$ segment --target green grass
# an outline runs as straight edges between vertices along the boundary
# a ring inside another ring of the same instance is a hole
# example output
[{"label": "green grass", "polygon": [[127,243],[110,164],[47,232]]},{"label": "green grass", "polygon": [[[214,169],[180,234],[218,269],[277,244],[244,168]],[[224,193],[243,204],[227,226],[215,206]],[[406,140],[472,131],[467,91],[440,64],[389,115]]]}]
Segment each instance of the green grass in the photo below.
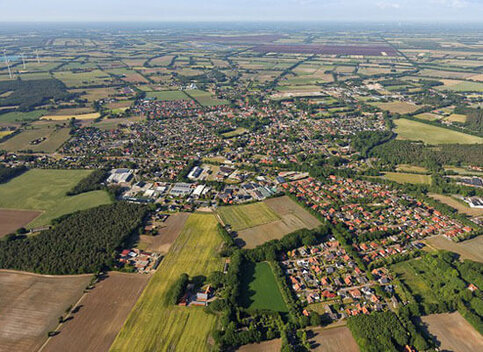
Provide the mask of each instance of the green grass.
[{"label": "green grass", "polygon": [[450,86],[443,86],[437,87],[441,90],[445,90],[461,92],[483,92],[483,83],[479,82],[472,82],[466,81]]},{"label": "green grass", "polygon": [[228,132],[222,134],[222,136],[226,138],[230,138],[245,134],[248,130],[247,129],[242,127],[238,127],[238,128],[232,131]]},{"label": "green grass", "polygon": [[40,118],[42,116],[46,114],[46,110],[33,110],[35,111],[25,112],[11,112],[3,114],[0,114],[0,122],[5,122],[10,123],[19,121],[20,122],[36,120]]},{"label": "green grass", "polygon": [[192,277],[198,275],[208,276],[212,271],[221,270],[224,262],[215,254],[222,242],[216,228],[217,222],[214,216],[210,214],[192,214],[188,219],[182,232],[164,259],[131,312],[124,326],[111,347],[111,351],[208,351],[212,349],[207,342],[209,336],[216,326],[217,316],[207,313],[200,307],[165,306],[165,296],[171,286],[179,277],[182,273],[186,273]]},{"label": "green grass", "polygon": [[277,283],[275,277],[269,264],[265,262],[257,263],[249,262],[244,267],[242,272],[240,302],[243,307],[248,309],[269,310],[280,312],[289,312],[281,294]]},{"label": "green grass", "polygon": [[225,224],[229,224],[235,232],[237,231],[256,226],[275,221],[280,219],[278,215],[274,212],[263,202],[252,203],[252,204],[232,206],[222,207],[219,208],[218,213]]},{"label": "green grass", "polygon": [[147,92],[146,95],[147,98],[155,98],[160,101],[182,100],[192,100],[182,91],[153,91],[151,92]]},{"label": "green grass", "polygon": [[426,264],[421,260],[411,260],[392,265],[391,269],[403,283],[408,286],[413,296],[415,296],[417,300],[429,303],[437,303],[438,301],[434,295],[431,288],[425,283],[431,281],[431,277],[427,278],[424,274],[431,276],[431,271],[426,269]]},{"label": "green grass", "polygon": [[212,106],[223,105],[228,104],[228,101],[222,99],[218,99],[214,97],[211,93],[200,90],[195,89],[193,90],[186,91],[187,94],[195,99],[200,105],[205,106]]},{"label": "green grass", "polygon": [[427,144],[450,144],[454,143],[465,144],[478,144],[483,143],[483,139],[481,137],[475,136],[444,128],[406,119],[398,119],[394,121],[396,125],[395,131],[400,139],[419,140]]},{"label": "green grass", "polygon": [[423,184],[430,185],[431,183],[431,176],[429,175],[415,174],[411,173],[391,172],[385,172],[384,174],[384,178],[400,183]]},{"label": "green grass", "polygon": [[84,72],[74,73],[70,71],[66,71],[54,72],[54,77],[62,81],[66,86],[70,88],[75,87],[89,86],[96,85],[103,85],[111,79],[109,75],[101,70],[96,69],[91,71]]},{"label": "green grass", "polygon": [[[5,150],[13,152],[25,150],[31,150],[35,152],[39,152],[54,153],[70,136],[70,128],[55,128],[55,123],[46,123],[39,125],[31,125],[26,129],[4,142],[0,144],[0,150]],[[46,138],[46,139],[37,144],[32,144],[33,141],[40,139],[41,138]]]},{"label": "green grass", "polygon": [[34,227],[49,224],[51,220],[65,214],[106,204],[111,203],[108,193],[104,191],[97,191],[89,192],[73,196],[66,196],[66,192],[70,190],[82,179],[88,175],[91,171],[87,170],[54,170],[32,169],[4,184],[0,184],[0,208],[22,209],[37,210],[44,212],[27,226]]}]

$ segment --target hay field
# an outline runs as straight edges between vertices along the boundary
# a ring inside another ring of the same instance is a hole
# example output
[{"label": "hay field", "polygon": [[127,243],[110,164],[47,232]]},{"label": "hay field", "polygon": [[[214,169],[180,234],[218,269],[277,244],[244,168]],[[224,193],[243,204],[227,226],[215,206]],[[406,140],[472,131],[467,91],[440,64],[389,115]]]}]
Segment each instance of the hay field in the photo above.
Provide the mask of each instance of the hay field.
[{"label": "hay field", "polygon": [[472,208],[466,205],[454,198],[453,197],[439,194],[430,193],[429,196],[453,208],[454,208],[460,213],[466,214],[470,216],[479,216],[483,215],[483,209],[479,208]]},{"label": "hay field", "polygon": [[211,94],[210,92],[206,92],[201,90],[194,89],[192,90],[186,91],[187,96],[188,95],[197,101],[200,105],[210,107],[208,106],[212,106],[223,105],[228,104],[228,101],[222,99],[218,99]]},{"label": "hay field", "polygon": [[236,351],[240,352],[262,352],[260,351],[267,352],[278,352],[281,350],[282,344],[281,339],[272,339],[274,340],[264,341],[260,343],[254,343],[242,346]]},{"label": "hay field", "polygon": [[53,153],[66,141],[70,138],[70,129],[62,127],[57,129],[53,124],[32,124],[26,129],[2,143],[0,143],[0,151],[1,149],[13,152],[27,150],[31,150],[34,152],[40,152]]},{"label": "hay field", "polygon": [[5,235],[15,232],[19,228],[24,227],[33,220],[42,213],[39,211],[18,210],[6,209],[0,209],[0,238]]},{"label": "hay field", "polygon": [[453,143],[466,144],[478,144],[483,143],[483,138],[451,130],[444,128],[406,119],[398,119],[394,121],[396,125],[395,131],[398,135],[397,139],[416,140],[420,140],[427,144],[449,144]]},{"label": "hay field", "polygon": [[393,181],[404,184],[404,183],[419,184],[423,184],[430,185],[431,183],[431,176],[429,175],[417,174],[410,173],[392,172],[385,172],[384,174],[384,178]]},{"label": "hay field", "polygon": [[6,122],[11,123],[16,122],[33,121],[38,119],[46,113],[46,110],[32,110],[34,111],[26,112],[22,112],[16,111],[3,114],[0,114],[0,122]]},{"label": "hay field", "polygon": [[341,327],[331,328],[329,329],[317,328],[310,330],[313,334],[308,334],[309,341],[314,347],[311,351],[330,352],[358,352],[359,348],[357,344],[352,335],[351,331],[347,327],[343,326]]},{"label": "hay field", "polygon": [[94,113],[81,114],[73,115],[46,115],[41,117],[40,119],[42,120],[63,121],[68,120],[74,118],[77,120],[91,120],[101,117],[100,113],[96,112]]},{"label": "hay field", "polygon": [[94,191],[72,196],[66,196],[66,192],[70,190],[82,179],[88,175],[91,171],[87,170],[55,170],[33,169],[21,175],[0,186],[0,208],[15,209],[24,209],[42,211],[41,215],[27,225],[29,228],[49,224],[51,220],[65,214],[98,206],[104,204],[109,204],[111,201],[106,191]]},{"label": "hay field", "polygon": [[212,349],[209,338],[216,325],[217,316],[205,313],[203,308],[198,307],[164,306],[166,293],[183,272],[191,276],[202,275],[208,276],[213,270],[222,270],[223,260],[215,255],[223,241],[216,230],[217,222],[214,216],[210,214],[195,214],[190,215],[182,232],[162,262],[130,314],[123,328],[118,335],[111,348],[111,352],[124,351],[208,351]]},{"label": "hay field", "polygon": [[483,263],[483,236],[479,236],[475,238],[461,242],[457,243],[453,241],[448,239],[441,235],[429,238],[424,241],[427,245],[435,249],[441,249],[449,251],[454,252],[460,255],[462,259],[467,259]]},{"label": "hay field", "polygon": [[79,303],[79,311],[73,314],[73,319],[63,324],[58,335],[50,338],[43,351],[48,352],[59,352],[63,351],[76,352],[101,352],[108,351],[116,336],[122,327],[129,313],[146,286],[151,276],[139,274],[130,274],[118,272],[110,272],[107,277],[95,285],[95,287],[83,296]]},{"label": "hay field", "polygon": [[423,106],[419,106],[414,104],[406,103],[407,102],[393,101],[395,102],[377,103],[371,103],[370,105],[376,106],[377,107],[383,110],[386,110],[392,113],[396,113],[403,114],[412,113],[421,108]]},{"label": "hay field", "polygon": [[274,221],[280,219],[278,215],[273,211],[263,202],[254,203],[242,205],[219,207],[218,212],[224,224],[229,224],[234,231],[238,231]]},{"label": "hay field", "polygon": [[160,101],[182,100],[191,100],[191,98],[186,95],[183,91],[177,90],[172,90],[170,91],[155,91],[147,92],[146,95],[147,98],[155,98]]},{"label": "hay field", "polygon": [[64,276],[45,276],[27,273],[10,271],[0,271],[0,317],[0,352],[27,352],[36,351],[47,338],[47,332],[55,329],[58,324],[58,317],[64,314],[66,309],[77,302],[85,288],[91,280],[92,275]]},{"label": "hay field", "polygon": [[483,351],[483,336],[476,331],[461,315],[458,311],[453,313],[434,314],[420,318],[431,335],[435,337],[440,349],[446,351],[468,352]]}]

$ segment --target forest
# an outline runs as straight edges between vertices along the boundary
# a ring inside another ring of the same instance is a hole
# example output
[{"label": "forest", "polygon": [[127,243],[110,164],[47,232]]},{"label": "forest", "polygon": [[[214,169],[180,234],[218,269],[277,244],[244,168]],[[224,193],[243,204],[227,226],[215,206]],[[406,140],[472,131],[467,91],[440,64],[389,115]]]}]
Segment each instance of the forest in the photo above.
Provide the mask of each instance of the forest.
[{"label": "forest", "polygon": [[101,189],[104,187],[101,183],[108,177],[108,172],[101,169],[99,169],[94,171],[87,176],[83,179],[69,191],[67,193],[68,196],[71,196],[83,193]]},{"label": "forest", "polygon": [[28,170],[28,168],[24,166],[14,168],[10,168],[0,165],[0,184],[8,182],[11,179],[20,175]]},{"label": "forest", "polygon": [[37,235],[27,237],[21,236],[8,236],[0,242],[0,268],[34,272],[44,274],[62,275],[73,274],[93,273],[113,267],[115,253],[129,237],[142,223],[143,219],[147,213],[147,207],[123,202],[110,204],[74,213],[56,220],[53,228],[41,232]]}]

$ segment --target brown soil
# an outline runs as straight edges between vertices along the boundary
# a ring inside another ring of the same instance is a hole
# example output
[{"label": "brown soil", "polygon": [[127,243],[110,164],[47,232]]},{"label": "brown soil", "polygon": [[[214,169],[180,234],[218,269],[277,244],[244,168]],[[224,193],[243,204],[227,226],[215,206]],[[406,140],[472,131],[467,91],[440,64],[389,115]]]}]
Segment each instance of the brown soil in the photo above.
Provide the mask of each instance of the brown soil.
[{"label": "brown soil", "polygon": [[39,211],[20,210],[6,209],[0,209],[0,237],[14,232],[18,229],[25,226],[32,221],[42,213]]},{"label": "brown soil", "polygon": [[166,253],[170,250],[169,249],[176,239],[181,232],[188,217],[189,217],[189,213],[175,213],[177,214],[170,215],[163,225],[165,227],[159,228],[157,236],[141,236],[141,246],[144,250],[153,252]]}]

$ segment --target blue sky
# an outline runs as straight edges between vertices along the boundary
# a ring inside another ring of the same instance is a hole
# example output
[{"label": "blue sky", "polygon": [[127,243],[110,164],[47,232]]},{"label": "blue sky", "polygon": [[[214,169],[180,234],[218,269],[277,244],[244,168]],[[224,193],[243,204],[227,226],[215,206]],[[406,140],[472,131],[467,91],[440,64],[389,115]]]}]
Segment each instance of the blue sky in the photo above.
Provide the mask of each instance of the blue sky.
[{"label": "blue sky", "polygon": [[11,21],[228,21],[232,20],[247,21],[375,21],[379,22],[394,21],[432,21],[483,22],[483,0],[0,0],[0,22]]}]

